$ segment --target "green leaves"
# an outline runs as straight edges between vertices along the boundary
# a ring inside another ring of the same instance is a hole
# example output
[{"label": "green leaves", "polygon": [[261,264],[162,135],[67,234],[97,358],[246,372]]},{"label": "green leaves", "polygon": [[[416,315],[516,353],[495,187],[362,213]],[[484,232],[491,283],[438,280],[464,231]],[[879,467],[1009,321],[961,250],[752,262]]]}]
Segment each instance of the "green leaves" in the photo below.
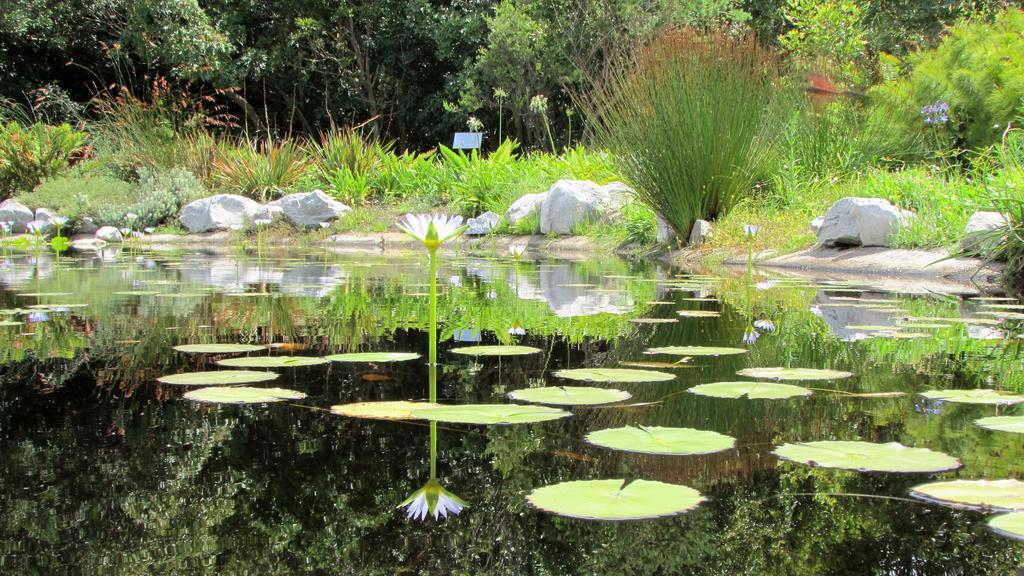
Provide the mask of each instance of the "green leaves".
[{"label": "green leaves", "polygon": [[331,412],[338,415],[357,418],[387,420],[411,420],[415,419],[412,413],[415,409],[440,406],[440,405],[423,402],[397,401],[380,401],[376,402],[362,402],[331,406]]},{"label": "green leaves", "polygon": [[508,393],[509,398],[515,400],[542,404],[559,405],[596,405],[617,402],[628,399],[632,396],[627,392],[619,390],[589,387],[540,387],[517,390]]},{"label": "green leaves", "polygon": [[1004,514],[992,517],[987,523],[990,528],[998,534],[1019,540],[1024,540],[1024,512],[1017,512],[1015,513]]},{"label": "green leaves", "polygon": [[465,405],[439,405],[415,408],[410,412],[414,418],[443,422],[487,425],[532,423],[558,419],[571,416],[571,413],[559,409],[540,406],[508,404],[469,404]]},{"label": "green leaves", "polygon": [[527,496],[527,501],[538,509],[567,517],[592,520],[636,520],[672,516],[691,510],[705,500],[699,492],[687,486],[644,480],[627,481],[622,479],[586,480],[565,482],[536,489]]},{"label": "green leaves", "polygon": [[588,434],[584,439],[589,443],[610,449],[648,454],[681,455],[708,454],[729,449],[735,446],[735,438],[715,432],[686,428],[628,426],[619,428],[599,430]]},{"label": "green leaves", "polygon": [[258,403],[271,403],[286,400],[298,400],[306,397],[305,393],[279,388],[227,387],[210,387],[191,391],[185,394],[184,398],[198,402],[243,404]]},{"label": "green leaves", "polygon": [[920,394],[924,397],[933,400],[972,404],[1001,405],[1010,405],[1024,402],[1024,395],[1016,394],[989,389],[959,389],[955,390],[929,390]]},{"label": "green leaves", "polygon": [[586,369],[578,369],[560,370],[554,373],[556,377],[582,381],[616,383],[633,383],[667,381],[677,378],[674,374],[650,370],[627,369],[617,368],[588,368]]},{"label": "green leaves", "polygon": [[781,459],[814,466],[854,470],[902,473],[914,473],[937,472],[955,469],[960,466],[959,460],[945,454],[924,448],[913,448],[894,442],[884,444],[856,441],[818,441],[782,444],[772,452]]},{"label": "green leaves", "polygon": [[258,357],[247,357],[226,359],[217,361],[218,365],[234,367],[259,368],[277,368],[310,366],[324,364],[328,362],[327,358],[292,356],[260,356]]},{"label": "green leaves", "polygon": [[959,480],[935,482],[916,486],[911,490],[910,495],[920,499],[956,507],[973,509],[1007,511],[1024,510],[1024,482],[1014,479],[1003,480]]},{"label": "green leaves", "polygon": [[746,354],[749,350],[740,348],[718,347],[694,346],[671,346],[669,347],[657,347],[648,349],[643,353],[652,355],[657,354],[684,356],[714,356]]},{"label": "green leaves", "polygon": [[773,367],[771,368],[751,368],[738,371],[736,375],[747,377],[763,379],[780,380],[825,380],[844,379],[854,376],[849,372],[834,370],[817,369]]},{"label": "green leaves", "polygon": [[325,360],[337,362],[349,362],[353,363],[362,362],[372,363],[397,362],[412,360],[416,359],[420,357],[419,353],[399,352],[367,352],[363,353],[357,353],[337,354],[324,357]]},{"label": "green leaves", "polygon": [[182,373],[159,377],[157,381],[166,384],[189,386],[201,386],[242,384],[269,381],[278,378],[278,374],[270,372],[239,370],[220,370],[202,372]]},{"label": "green leaves", "polygon": [[206,354],[217,354],[244,353],[265,350],[265,346],[238,344],[188,344],[184,345],[175,346],[174,350],[185,353]]},{"label": "green leaves", "polygon": [[510,346],[495,345],[493,346],[474,346],[470,347],[454,348],[449,351],[455,354],[466,355],[481,357],[528,355],[542,352],[542,350],[533,347],[508,345]]},{"label": "green leaves", "polygon": [[987,429],[1015,433],[1024,434],[1024,416],[995,416],[978,419],[973,422],[979,426]]},{"label": "green leaves", "polygon": [[786,384],[736,381],[737,382],[722,382],[698,385],[687,390],[694,394],[722,398],[739,398],[746,397],[750,399],[782,399],[812,395],[811,390],[798,386]]}]

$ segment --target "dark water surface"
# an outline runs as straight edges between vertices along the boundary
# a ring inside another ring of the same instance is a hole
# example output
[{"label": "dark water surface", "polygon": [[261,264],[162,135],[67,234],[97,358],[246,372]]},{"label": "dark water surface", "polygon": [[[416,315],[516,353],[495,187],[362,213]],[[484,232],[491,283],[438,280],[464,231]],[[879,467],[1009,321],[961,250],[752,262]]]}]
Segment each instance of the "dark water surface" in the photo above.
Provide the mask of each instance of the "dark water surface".
[{"label": "dark water surface", "polygon": [[[428,390],[425,360],[386,364],[338,364],[281,370],[275,385],[305,392],[305,400],[252,406],[198,404],[181,398],[186,389],[155,382],[160,375],[214,368],[211,357],[180,354],[171,347],[182,343],[291,343],[267,353],[318,355],[360,351],[427,351],[426,257],[299,254],[259,261],[255,257],[110,253],[61,259],[10,255],[0,268],[0,318],[24,323],[0,328],[0,574],[627,574],[936,575],[1015,574],[1024,557],[1024,545],[989,531],[986,514],[903,500],[912,486],[937,478],[1019,478],[1024,470],[1023,436],[980,429],[972,420],[997,413],[994,407],[928,402],[916,393],[933,388],[1024,387],[1015,312],[962,296],[893,294],[866,286],[793,279],[685,276],[681,271],[615,260],[521,262],[448,256],[441,265],[439,397],[447,403],[507,402],[506,392],[530,386],[566,384],[552,375],[559,368],[614,367],[629,361],[672,361],[672,357],[643,355],[652,346],[707,345],[749,347],[743,356],[693,358],[670,382],[607,385],[632,393],[625,406],[573,408],[571,419],[510,426],[441,425],[438,472],[442,484],[470,504],[458,517],[412,522],[396,507],[429,478],[429,428],[421,423],[361,420],[332,415],[329,406],[356,401],[425,399]],[[691,485],[709,498],[695,510],[673,518],[615,523],[573,520],[534,510],[524,500],[533,489],[565,480],[638,478]],[[778,462],[770,451],[783,442],[830,439],[895,442],[942,451],[962,459],[963,469],[937,475],[856,473]],[[628,454],[585,445],[583,435],[596,429],[638,424],[710,429],[738,438],[738,448],[712,455],[679,457]],[[769,401],[707,398],[684,392],[695,384],[734,380],[739,369],[768,365],[853,371],[849,380],[803,383],[818,390],[808,398]],[[893,324],[908,318],[947,318],[948,328],[903,329],[927,334],[919,338],[876,337],[848,326]],[[476,360],[447,351],[477,341],[540,347],[541,355]],[[770,318],[778,328],[749,343],[751,321]],[[900,397],[856,398],[828,391],[908,393]],[[721,311],[719,319],[678,317],[682,309]],[[645,317],[680,318],[675,324],[632,323]]]}]

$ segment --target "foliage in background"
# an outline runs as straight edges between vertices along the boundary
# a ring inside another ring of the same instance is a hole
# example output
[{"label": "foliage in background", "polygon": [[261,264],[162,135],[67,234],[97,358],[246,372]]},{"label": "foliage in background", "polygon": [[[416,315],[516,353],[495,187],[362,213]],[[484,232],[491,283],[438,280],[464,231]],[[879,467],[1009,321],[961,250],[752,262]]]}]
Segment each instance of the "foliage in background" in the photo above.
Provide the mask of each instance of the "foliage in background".
[{"label": "foliage in background", "polygon": [[752,36],[737,36],[724,31],[701,33],[685,30],[669,30],[612,73],[606,82],[596,86],[586,105],[596,140],[613,153],[622,173],[637,190],[639,197],[667,220],[677,232],[687,233],[696,219],[712,220],[722,215],[752,190],[754,182],[770,173],[771,163],[776,157],[776,143],[789,107],[797,100],[796,92],[786,89],[785,71],[776,54],[758,44]]},{"label": "foliage in background", "polygon": [[75,130],[68,124],[52,126],[37,122],[26,127],[16,122],[12,121],[5,124],[0,124],[0,201],[15,193],[30,191],[46,178],[58,175],[67,169],[72,159],[82,153],[86,142],[87,134]]},{"label": "foliage in background", "polygon": [[211,165],[211,177],[214,184],[230,192],[247,196],[261,202],[266,202],[291,191],[302,179],[311,165],[304,148],[299,141],[291,139],[280,141],[242,139],[235,142],[222,142]]},{"label": "foliage in background", "polygon": [[1001,213],[1006,220],[1005,225],[989,233],[989,237],[981,239],[980,246],[995,246],[990,252],[981,254],[989,260],[1005,261],[1007,265],[1006,272],[1007,280],[1019,291],[1024,289],[1024,136],[1019,129],[1007,130],[1002,143],[986,152],[986,161],[996,164],[999,168],[982,181],[986,187],[985,209]]},{"label": "foliage in background", "polygon": [[858,3],[845,0],[788,0],[782,13],[792,27],[778,39],[782,47],[799,57],[809,60],[824,59],[833,63],[841,80],[858,84],[866,81],[867,57],[865,48],[867,43],[861,8]]}]

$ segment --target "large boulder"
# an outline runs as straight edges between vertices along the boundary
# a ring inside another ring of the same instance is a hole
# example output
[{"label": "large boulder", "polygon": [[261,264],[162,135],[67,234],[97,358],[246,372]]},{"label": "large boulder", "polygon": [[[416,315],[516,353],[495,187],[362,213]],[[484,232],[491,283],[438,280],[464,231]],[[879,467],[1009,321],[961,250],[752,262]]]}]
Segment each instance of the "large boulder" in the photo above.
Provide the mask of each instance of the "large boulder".
[{"label": "large boulder", "polygon": [[547,196],[547,192],[535,194],[528,194],[521,197],[511,204],[505,214],[505,219],[509,226],[514,226],[520,221],[538,212],[542,204]]},{"label": "large boulder", "polygon": [[192,202],[185,206],[180,213],[179,220],[184,227],[191,233],[196,233],[225,230],[240,226],[246,226],[250,223],[261,206],[258,202],[242,196],[229,194],[221,194],[200,199]]},{"label": "large boulder", "polygon": [[697,219],[692,227],[689,238],[688,245],[692,247],[696,247],[702,245],[710,239],[712,232],[712,226],[710,222],[701,219]]},{"label": "large boulder", "polygon": [[673,246],[678,244],[678,235],[672,227],[660,214],[656,214],[656,243],[667,246]]},{"label": "large boulder", "polygon": [[966,252],[983,252],[993,249],[998,245],[999,241],[994,232],[1006,226],[1007,222],[1006,217],[998,212],[980,211],[972,214],[965,227],[961,241],[961,249]]},{"label": "large boulder", "polygon": [[817,233],[819,242],[826,246],[887,246],[889,238],[899,227],[913,217],[913,213],[898,209],[886,200],[878,198],[867,198],[847,197],[835,202],[828,210]]},{"label": "large boulder", "polygon": [[473,236],[488,235],[496,228],[502,217],[492,211],[488,211],[474,218],[470,218],[467,222],[468,227],[465,233],[467,235]]},{"label": "large boulder", "polygon": [[89,217],[83,217],[78,223],[77,227],[77,231],[81,234],[94,234],[99,228],[99,226],[93,218]]},{"label": "large boulder", "polygon": [[633,191],[619,181],[602,186],[590,181],[570,180],[558,180],[550,189],[540,208],[540,233],[564,235],[575,233],[580,225],[603,219],[609,220],[617,217],[621,208],[633,198]]},{"label": "large boulder", "polygon": [[339,218],[351,211],[350,207],[332,198],[319,189],[311,192],[291,194],[270,203],[260,210],[260,214],[272,214],[279,210],[286,220],[297,226],[311,226],[316,227]]},{"label": "large boulder", "polygon": [[27,224],[35,220],[35,214],[27,207],[13,199],[9,199],[0,203],[0,222],[9,222],[14,233],[23,233],[27,231]]},{"label": "large boulder", "polygon": [[95,239],[107,242],[121,242],[123,238],[122,234],[118,228],[110,226],[103,226],[96,231],[95,235]]}]

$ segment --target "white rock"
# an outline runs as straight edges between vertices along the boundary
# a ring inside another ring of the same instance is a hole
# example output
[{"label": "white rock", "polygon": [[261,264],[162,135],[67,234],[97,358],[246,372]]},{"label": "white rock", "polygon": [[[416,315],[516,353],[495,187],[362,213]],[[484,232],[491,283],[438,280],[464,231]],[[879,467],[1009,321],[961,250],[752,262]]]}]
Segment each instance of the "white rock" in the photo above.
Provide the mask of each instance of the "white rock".
[{"label": "white rock", "polygon": [[0,221],[11,223],[13,233],[23,233],[27,231],[26,224],[35,220],[35,214],[27,207],[13,199],[9,199],[0,203]]},{"label": "white rock", "polygon": [[708,241],[712,233],[712,226],[710,222],[698,218],[694,223],[689,236],[688,246],[696,247],[701,245]]},{"label": "white rock", "polygon": [[547,196],[547,192],[535,194],[528,194],[521,197],[511,204],[505,214],[505,219],[509,226],[514,226],[520,221],[538,212],[543,202]]},{"label": "white rock", "polygon": [[182,209],[179,220],[184,227],[191,233],[196,233],[229,229],[240,226],[245,227],[253,220],[254,216],[261,206],[258,202],[242,196],[229,194],[220,194],[191,202]]},{"label": "white rock", "polygon": [[815,235],[818,235],[822,227],[824,221],[824,217],[818,217],[813,220],[810,224],[810,228]]},{"label": "white rock", "polygon": [[104,226],[99,228],[95,234],[95,239],[101,240],[105,242],[120,242],[123,240],[123,236],[118,228],[110,226]]},{"label": "white rock", "polygon": [[269,220],[272,222],[276,222],[284,218],[284,210],[279,201],[270,202],[260,207],[253,217],[254,220]]},{"label": "white rock", "polygon": [[913,213],[900,210],[884,199],[847,197],[839,200],[830,207],[824,218],[818,233],[818,241],[827,246],[887,246],[889,237],[896,231],[899,226],[913,217]]},{"label": "white rock", "polygon": [[1007,225],[1006,217],[998,212],[980,211],[972,214],[964,229],[961,244],[962,250],[968,252],[984,252],[995,248],[999,243],[998,238],[994,236],[993,232]]},{"label": "white rock", "polygon": [[501,219],[499,215],[491,211],[488,211],[474,218],[470,218],[467,222],[468,227],[465,233],[466,235],[477,236],[490,234],[493,229],[497,226]]},{"label": "white rock", "polygon": [[[320,226],[321,223],[333,221],[349,212],[351,208],[329,196],[321,190],[315,190],[311,192],[291,194],[269,204],[279,206],[285,218],[291,223],[298,226]],[[271,206],[270,211],[275,211],[276,207]]]},{"label": "white rock", "polygon": [[617,217],[621,208],[633,198],[633,193],[628,187],[618,181],[602,186],[590,181],[570,180],[558,180],[550,189],[540,207],[541,233],[546,234],[550,233],[562,235],[575,233],[580,225],[602,219],[609,220]]}]

